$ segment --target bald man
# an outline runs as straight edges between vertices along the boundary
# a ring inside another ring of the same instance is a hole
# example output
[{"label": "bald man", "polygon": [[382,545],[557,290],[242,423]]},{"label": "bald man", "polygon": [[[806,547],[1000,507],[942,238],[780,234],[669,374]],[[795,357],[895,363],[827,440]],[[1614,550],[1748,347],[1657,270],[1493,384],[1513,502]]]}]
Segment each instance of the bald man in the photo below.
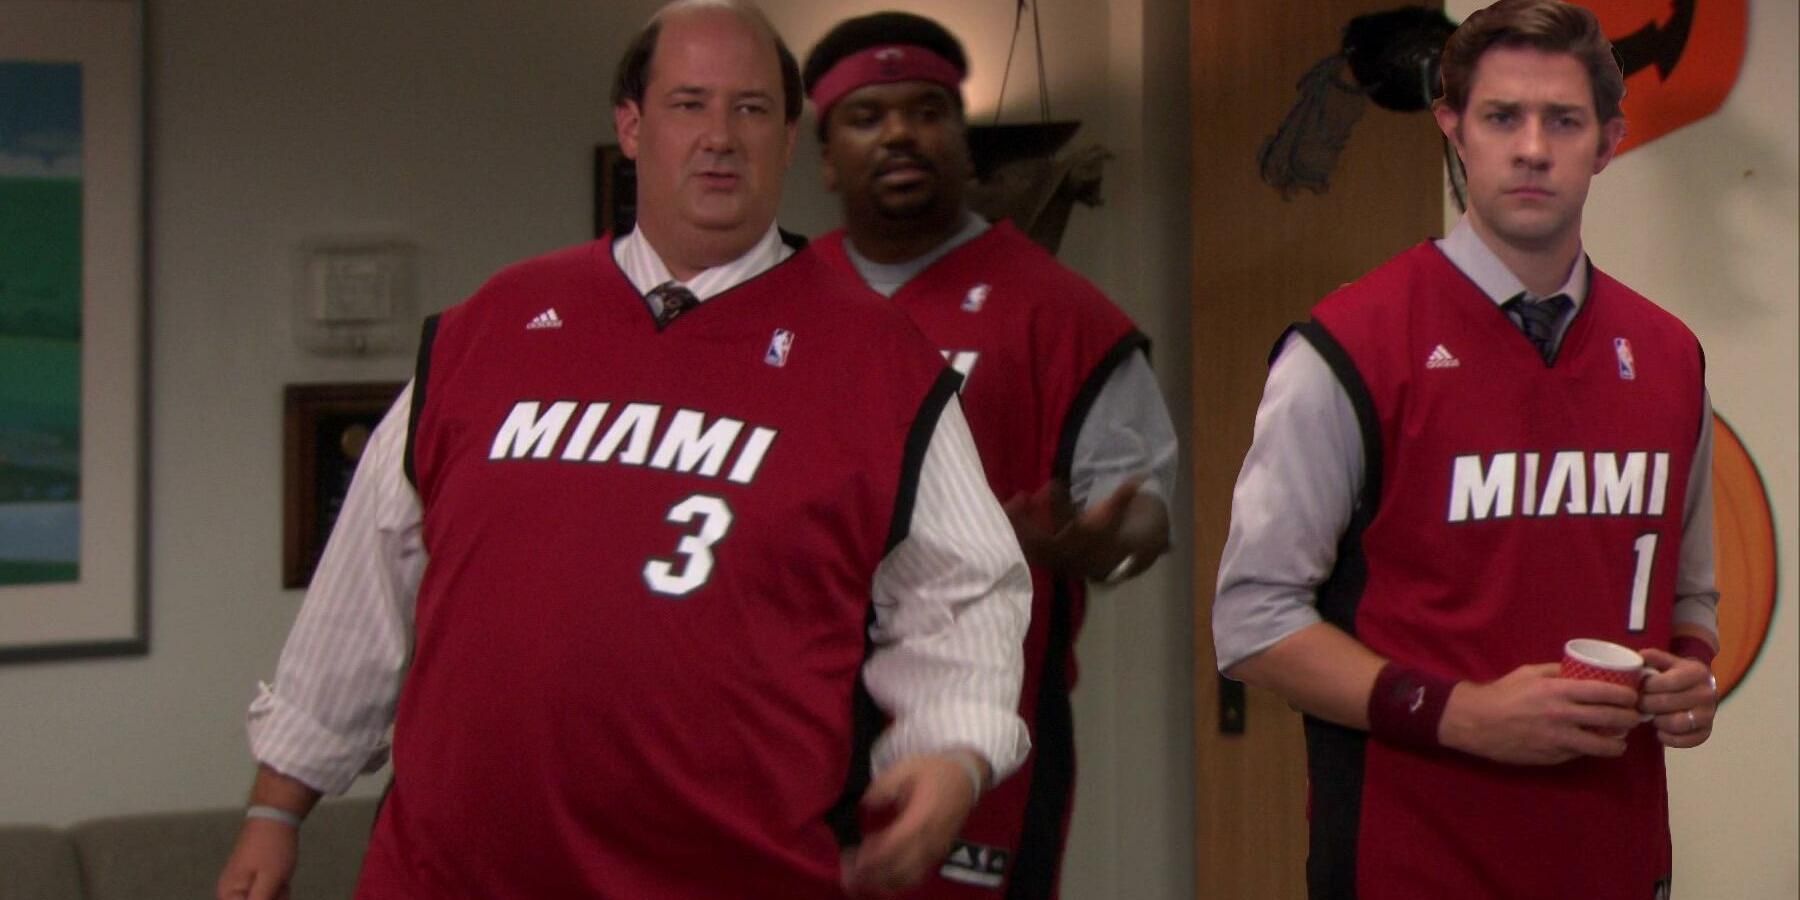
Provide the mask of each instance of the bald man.
[{"label": "bald man", "polygon": [[415,379],[374,436],[271,685],[251,704],[249,735],[260,768],[239,842],[219,881],[220,898],[282,897],[295,865],[299,821],[322,794],[337,793],[385,759],[390,724],[394,772],[361,873],[359,897],[831,898],[884,894],[916,883],[944,853],[979,791],[1018,766],[1029,744],[1016,710],[1030,580],[1003,510],[987,491],[948,367],[903,316],[792,245],[773,221],[800,111],[798,66],[760,14],[743,3],[687,1],[662,9],[624,55],[613,94],[620,146],[639,165],[637,230],[516,264],[427,325]]}]

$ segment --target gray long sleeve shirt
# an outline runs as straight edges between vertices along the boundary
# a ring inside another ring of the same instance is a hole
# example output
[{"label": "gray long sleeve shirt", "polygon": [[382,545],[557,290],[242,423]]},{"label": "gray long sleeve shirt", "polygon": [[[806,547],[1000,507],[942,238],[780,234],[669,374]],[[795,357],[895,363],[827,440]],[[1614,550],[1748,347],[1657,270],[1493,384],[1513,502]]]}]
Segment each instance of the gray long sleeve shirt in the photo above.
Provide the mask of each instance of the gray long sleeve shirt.
[{"label": "gray long sleeve shirt", "polygon": [[[1322,620],[1316,608],[1316,590],[1335,568],[1337,543],[1349,524],[1355,501],[1363,485],[1364,461],[1360,427],[1348,394],[1321,356],[1308,342],[1289,337],[1273,361],[1256,418],[1253,441],[1235,485],[1229,536],[1222,555],[1213,614],[1213,628],[1218,668],[1221,672]],[[1684,527],[1676,584],[1675,623],[1701,627],[1716,635],[1718,594],[1714,581],[1711,404],[1703,393],[1701,426],[1684,503]],[[1465,217],[1437,247],[1497,305],[1523,292],[1528,302],[1538,300],[1484,243]],[[1556,327],[1557,343],[1587,293],[1587,267],[1580,256],[1560,291],[1576,304]]]}]

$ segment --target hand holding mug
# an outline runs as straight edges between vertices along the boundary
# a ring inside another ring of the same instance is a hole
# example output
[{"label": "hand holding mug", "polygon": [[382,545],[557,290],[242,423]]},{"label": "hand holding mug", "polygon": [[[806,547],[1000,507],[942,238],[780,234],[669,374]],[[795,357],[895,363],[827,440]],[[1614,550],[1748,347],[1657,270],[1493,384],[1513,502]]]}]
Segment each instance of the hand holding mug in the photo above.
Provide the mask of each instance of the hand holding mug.
[{"label": "hand holding mug", "polygon": [[1642,711],[1641,691],[1647,679],[1657,674],[1658,670],[1647,666],[1643,657],[1639,653],[1619,644],[1597,639],[1576,639],[1566,642],[1560,666],[1560,678],[1603,681],[1627,687],[1640,692],[1640,721],[1649,721],[1653,716]]},{"label": "hand holding mug", "polygon": [[1689,748],[1702,744],[1710,737],[1719,699],[1715,680],[1706,663],[1687,657],[1679,657],[1661,649],[1647,648],[1641,652],[1653,672],[1641,688],[1639,707],[1645,716],[1654,719],[1659,739],[1666,747]]}]

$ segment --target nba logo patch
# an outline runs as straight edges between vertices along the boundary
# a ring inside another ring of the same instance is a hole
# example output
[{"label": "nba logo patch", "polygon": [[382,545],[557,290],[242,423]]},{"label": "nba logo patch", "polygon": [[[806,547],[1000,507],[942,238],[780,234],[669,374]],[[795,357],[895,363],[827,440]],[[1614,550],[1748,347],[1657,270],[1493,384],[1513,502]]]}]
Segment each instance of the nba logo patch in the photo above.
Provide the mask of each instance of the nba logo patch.
[{"label": "nba logo patch", "polygon": [[961,306],[962,310],[972,313],[979,312],[985,303],[991,290],[990,285],[983,282],[970,288]]},{"label": "nba logo patch", "polygon": [[1635,370],[1634,359],[1629,340],[1623,337],[1615,337],[1613,343],[1618,364],[1618,372],[1621,380],[1635,380]]},{"label": "nba logo patch", "polygon": [[776,329],[773,334],[764,357],[764,362],[768,365],[774,367],[785,367],[794,339],[793,333],[785,329]]}]

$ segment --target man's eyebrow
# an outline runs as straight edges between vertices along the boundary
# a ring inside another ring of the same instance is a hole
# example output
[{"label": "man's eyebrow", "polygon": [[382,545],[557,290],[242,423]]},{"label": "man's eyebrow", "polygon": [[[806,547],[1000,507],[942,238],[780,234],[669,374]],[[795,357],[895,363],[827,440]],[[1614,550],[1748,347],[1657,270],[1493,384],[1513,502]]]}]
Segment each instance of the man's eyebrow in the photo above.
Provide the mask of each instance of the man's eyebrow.
[{"label": "man's eyebrow", "polygon": [[[1528,105],[1520,101],[1492,99],[1487,99],[1478,104],[1480,110],[1513,113],[1522,113]],[[1584,115],[1588,112],[1585,106],[1578,104],[1554,103],[1544,103],[1537,106],[1543,113],[1554,115]]]}]

